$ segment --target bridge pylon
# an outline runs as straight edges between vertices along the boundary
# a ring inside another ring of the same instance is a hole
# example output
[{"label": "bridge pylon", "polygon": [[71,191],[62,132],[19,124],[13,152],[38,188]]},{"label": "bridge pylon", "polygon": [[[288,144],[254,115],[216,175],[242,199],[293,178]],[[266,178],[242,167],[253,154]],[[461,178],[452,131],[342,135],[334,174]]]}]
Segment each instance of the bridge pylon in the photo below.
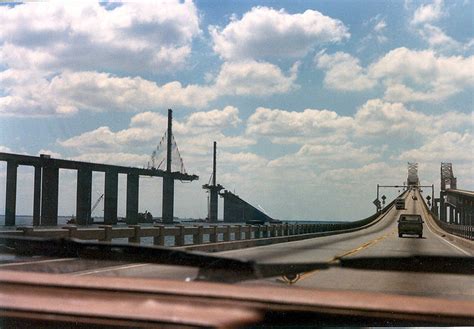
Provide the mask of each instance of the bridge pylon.
[{"label": "bridge pylon", "polygon": [[209,195],[208,214],[208,221],[214,223],[218,221],[218,198],[219,192],[225,188],[221,185],[216,183],[216,147],[217,143],[214,140],[213,147],[213,164],[212,183],[213,184],[209,183],[202,186],[204,190],[205,189],[209,191],[210,197]]}]

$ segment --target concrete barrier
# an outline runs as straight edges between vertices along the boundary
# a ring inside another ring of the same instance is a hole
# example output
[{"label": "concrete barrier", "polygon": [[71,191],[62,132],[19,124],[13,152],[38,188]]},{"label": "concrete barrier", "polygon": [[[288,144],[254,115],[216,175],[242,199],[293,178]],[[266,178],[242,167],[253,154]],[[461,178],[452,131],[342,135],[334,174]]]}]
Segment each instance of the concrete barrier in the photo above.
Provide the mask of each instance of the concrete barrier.
[{"label": "concrete barrier", "polygon": [[[92,228],[83,228],[71,225],[60,228],[44,229],[30,226],[17,228],[17,231],[0,231],[1,235],[17,235],[56,238],[74,238],[82,240],[91,240],[112,242],[116,239],[128,239],[129,243],[140,243],[142,238],[151,237],[154,245],[164,246],[167,237],[172,237],[174,241],[172,246],[186,249],[206,251],[219,251],[265,245],[338,234],[347,233],[366,228],[374,224],[383,217],[393,204],[393,201],[380,212],[361,220],[353,222],[306,224],[291,224],[287,223],[262,225],[211,225],[207,226],[201,225],[188,226],[182,225],[171,226],[159,225],[149,226],[131,225],[123,227],[119,226],[103,225]],[[209,243],[203,243],[208,236]]]}]

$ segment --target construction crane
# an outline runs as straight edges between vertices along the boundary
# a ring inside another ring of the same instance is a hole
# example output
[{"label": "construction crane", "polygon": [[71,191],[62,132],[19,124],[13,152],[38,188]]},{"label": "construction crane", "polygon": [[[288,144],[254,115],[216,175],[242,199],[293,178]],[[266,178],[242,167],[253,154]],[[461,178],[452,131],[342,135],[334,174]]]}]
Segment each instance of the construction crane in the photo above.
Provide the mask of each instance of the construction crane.
[{"label": "construction crane", "polygon": [[[92,216],[93,211],[96,209],[100,202],[104,197],[104,193],[102,193],[98,199],[96,201],[92,207],[90,213]],[[67,222],[67,224],[76,224],[77,222],[75,216],[72,216]],[[90,221],[88,224],[93,224],[93,216],[92,218],[91,216]]]},{"label": "construction crane", "polygon": [[97,207],[100,202],[104,197],[104,193],[102,193],[99,198],[98,198],[94,204],[91,209],[91,215],[93,212]]}]

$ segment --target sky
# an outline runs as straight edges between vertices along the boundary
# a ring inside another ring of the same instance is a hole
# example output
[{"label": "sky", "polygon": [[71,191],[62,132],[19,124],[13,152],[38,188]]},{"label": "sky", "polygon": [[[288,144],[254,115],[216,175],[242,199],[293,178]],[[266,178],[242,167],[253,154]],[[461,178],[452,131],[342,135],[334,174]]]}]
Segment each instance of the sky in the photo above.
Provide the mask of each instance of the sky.
[{"label": "sky", "polygon": [[[175,182],[175,216],[203,219],[207,214],[207,196],[201,185],[208,182],[212,167],[212,141],[218,141],[217,182],[275,218],[287,220],[358,220],[373,213],[377,185],[402,185],[407,176],[407,162],[418,162],[421,184],[439,186],[440,162],[452,162],[459,188],[474,190],[473,103],[474,71],[473,1],[329,1],[221,1],[217,1],[103,2],[54,2],[2,3],[0,7],[0,152],[36,155],[47,153],[53,157],[139,167],[146,166],[165,132],[167,108],[173,109],[173,132],[187,172],[201,176],[199,181],[190,183]],[[155,216],[161,216],[161,178],[140,178],[140,211],[149,210]],[[59,216],[75,214],[76,171],[60,170]],[[33,167],[19,166],[17,214],[31,215],[33,202]],[[125,216],[126,176],[119,175],[119,216]],[[93,202],[103,193],[104,173],[93,173]],[[0,213],[4,213],[6,163],[0,163]],[[382,189],[390,200],[399,192],[395,189]],[[103,208],[99,207],[93,215],[100,216]]]}]

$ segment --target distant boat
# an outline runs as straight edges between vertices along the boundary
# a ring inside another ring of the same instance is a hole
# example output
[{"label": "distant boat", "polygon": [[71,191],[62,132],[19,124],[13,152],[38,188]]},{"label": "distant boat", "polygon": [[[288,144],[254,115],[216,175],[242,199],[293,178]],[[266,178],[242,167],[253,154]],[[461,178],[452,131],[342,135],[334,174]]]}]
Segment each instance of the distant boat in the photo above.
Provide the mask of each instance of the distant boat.
[{"label": "distant boat", "polygon": [[144,213],[138,213],[138,217],[137,222],[140,223],[154,223],[153,216],[151,213],[146,210]]}]

